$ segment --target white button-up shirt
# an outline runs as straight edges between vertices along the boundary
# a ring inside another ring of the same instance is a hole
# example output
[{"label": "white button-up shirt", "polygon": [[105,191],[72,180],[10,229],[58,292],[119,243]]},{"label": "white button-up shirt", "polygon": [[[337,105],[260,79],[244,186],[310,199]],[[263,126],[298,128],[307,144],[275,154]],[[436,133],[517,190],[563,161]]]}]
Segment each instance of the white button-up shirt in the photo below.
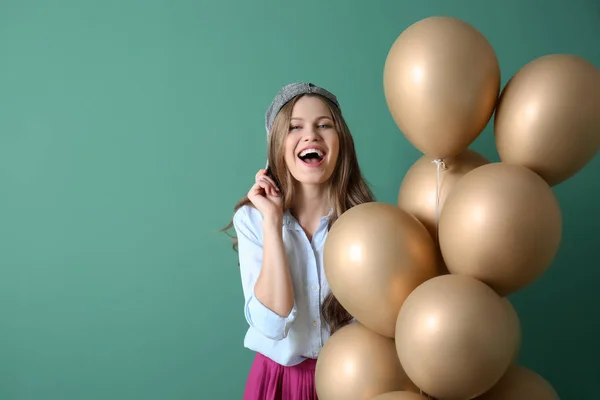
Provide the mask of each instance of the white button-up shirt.
[{"label": "white button-up shirt", "polygon": [[284,213],[282,232],[293,286],[295,303],[289,315],[281,317],[261,303],[254,295],[254,287],[262,266],[263,248],[262,214],[252,206],[243,206],[235,214],[233,220],[237,236],[241,278],[245,302],[244,311],[249,327],[244,340],[244,346],[249,349],[258,352],[282,365],[289,366],[298,364],[307,358],[317,358],[322,347],[330,335],[329,327],[322,317],[321,306],[330,289],[326,279],[323,263],[323,250],[328,231],[328,216],[323,216],[311,242],[297,221],[288,211]]}]

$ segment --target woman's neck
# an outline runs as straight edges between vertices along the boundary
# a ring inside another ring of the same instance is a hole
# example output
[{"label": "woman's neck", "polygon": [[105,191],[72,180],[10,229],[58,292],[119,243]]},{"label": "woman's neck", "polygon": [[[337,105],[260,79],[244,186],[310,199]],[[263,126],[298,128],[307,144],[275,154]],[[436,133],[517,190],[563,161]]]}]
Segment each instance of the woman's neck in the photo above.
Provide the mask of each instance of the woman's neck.
[{"label": "woman's neck", "polygon": [[294,200],[290,211],[294,216],[298,222],[303,228],[310,239],[319,225],[320,219],[328,214],[331,208],[329,193],[327,188],[323,185],[303,185],[299,184],[294,189]]}]

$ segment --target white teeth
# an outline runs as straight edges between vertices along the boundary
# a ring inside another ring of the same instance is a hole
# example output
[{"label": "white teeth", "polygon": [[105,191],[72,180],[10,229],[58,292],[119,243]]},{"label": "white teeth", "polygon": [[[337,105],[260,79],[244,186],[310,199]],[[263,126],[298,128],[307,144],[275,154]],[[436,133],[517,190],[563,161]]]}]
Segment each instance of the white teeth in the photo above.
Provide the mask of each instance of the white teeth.
[{"label": "white teeth", "polygon": [[323,153],[321,150],[313,148],[308,148],[310,149],[306,149],[300,153],[299,157],[303,157],[306,155],[310,153],[316,153],[319,157],[323,157]]}]

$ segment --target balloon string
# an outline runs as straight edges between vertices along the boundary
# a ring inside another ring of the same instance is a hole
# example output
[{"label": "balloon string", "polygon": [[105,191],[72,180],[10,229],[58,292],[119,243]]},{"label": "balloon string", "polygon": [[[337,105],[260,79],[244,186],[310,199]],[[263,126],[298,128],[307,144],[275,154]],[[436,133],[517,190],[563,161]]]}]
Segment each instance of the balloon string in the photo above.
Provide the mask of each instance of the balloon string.
[{"label": "balloon string", "polygon": [[[438,243],[438,230],[440,209],[439,205],[440,201],[440,171],[448,169],[443,159],[436,159],[431,162],[436,164],[436,189],[435,212],[435,239]],[[426,393],[420,389],[420,394],[430,400],[435,400],[435,398]]]},{"label": "balloon string", "polygon": [[436,159],[431,162],[436,164],[436,190],[435,213],[435,236],[436,243],[438,240],[438,232],[440,208],[439,204],[440,202],[440,171],[448,169],[443,159]]}]

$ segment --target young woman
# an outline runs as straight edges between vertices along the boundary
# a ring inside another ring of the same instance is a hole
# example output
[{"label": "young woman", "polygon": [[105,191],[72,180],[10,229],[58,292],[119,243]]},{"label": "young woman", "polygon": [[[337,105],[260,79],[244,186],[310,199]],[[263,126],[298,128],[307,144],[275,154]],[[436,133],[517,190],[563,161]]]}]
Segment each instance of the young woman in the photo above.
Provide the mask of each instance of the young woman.
[{"label": "young woman", "polygon": [[317,399],[314,382],[316,360],[322,347],[330,335],[353,319],[330,292],[323,267],[323,249],[329,228],[340,215],[353,206],[375,200],[361,174],[351,133],[344,119],[336,96],[324,89],[309,83],[293,83],[282,88],[267,111],[266,124],[268,143],[268,168],[258,172],[247,196],[236,205],[232,224],[235,228],[237,240],[234,246],[239,251],[239,262],[245,302],[245,316],[249,326],[243,345],[257,353],[249,374],[244,396],[244,400],[302,400]]}]

